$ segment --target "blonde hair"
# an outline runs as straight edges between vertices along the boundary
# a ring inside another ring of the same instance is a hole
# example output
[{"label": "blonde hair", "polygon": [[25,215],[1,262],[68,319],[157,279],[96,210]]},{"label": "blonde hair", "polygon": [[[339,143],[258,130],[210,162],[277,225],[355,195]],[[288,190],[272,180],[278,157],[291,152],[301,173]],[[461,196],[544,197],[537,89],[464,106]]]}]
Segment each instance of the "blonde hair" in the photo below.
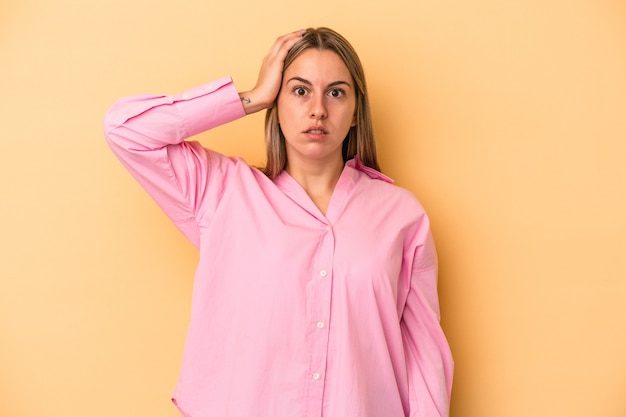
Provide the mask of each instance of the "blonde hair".
[{"label": "blonde hair", "polygon": [[[333,51],[343,60],[353,79],[356,87],[356,105],[355,109],[356,119],[356,125],[351,127],[343,143],[342,153],[344,161],[354,158],[357,154],[363,166],[364,165],[380,171],[377,159],[376,148],[368,95],[363,67],[356,52],[347,40],[336,32],[328,28],[308,28],[300,40],[289,51],[284,62],[283,73],[296,58],[305,50],[311,48]],[[265,135],[266,141],[267,163],[263,171],[270,179],[274,179],[286,167],[287,157],[284,137],[278,122],[278,111],[276,100],[272,107],[267,110],[265,120]]]}]

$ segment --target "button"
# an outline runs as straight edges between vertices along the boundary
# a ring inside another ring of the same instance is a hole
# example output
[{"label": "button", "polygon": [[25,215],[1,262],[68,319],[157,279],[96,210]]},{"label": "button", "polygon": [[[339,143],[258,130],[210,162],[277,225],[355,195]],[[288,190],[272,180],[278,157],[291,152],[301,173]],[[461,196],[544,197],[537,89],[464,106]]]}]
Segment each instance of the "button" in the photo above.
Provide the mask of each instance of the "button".
[{"label": "button", "polygon": [[327,276],[327,271],[325,270],[321,270],[320,272],[320,276],[325,277]]},{"label": "button", "polygon": [[313,379],[315,380],[319,380],[320,376],[320,374],[318,373],[314,373],[313,375]]},{"label": "button", "polygon": [[320,327],[320,329],[324,327],[324,323],[320,321],[318,322],[316,323],[318,324],[316,324],[319,329]]},{"label": "button", "polygon": [[332,226],[330,225],[326,225],[326,227],[325,227],[327,231],[331,231],[332,230]]}]

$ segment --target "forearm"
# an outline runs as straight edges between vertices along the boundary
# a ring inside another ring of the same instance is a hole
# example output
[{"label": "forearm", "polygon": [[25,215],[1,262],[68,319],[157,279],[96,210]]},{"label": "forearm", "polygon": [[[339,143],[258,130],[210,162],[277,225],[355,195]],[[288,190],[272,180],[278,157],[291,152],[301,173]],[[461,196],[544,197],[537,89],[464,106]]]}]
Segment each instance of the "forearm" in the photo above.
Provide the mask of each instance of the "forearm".
[{"label": "forearm", "polygon": [[245,112],[238,94],[230,78],[226,77],[176,95],[147,95],[130,97],[119,100],[108,110],[104,122],[104,129],[108,140],[114,148],[142,151],[162,148],[168,145],[179,143],[191,136],[244,116]]},{"label": "forearm", "polygon": [[272,106],[273,102],[268,102],[267,100],[263,100],[253,90],[251,91],[243,92],[239,93],[240,100],[247,116],[249,114],[255,113],[262,110],[267,109]]}]

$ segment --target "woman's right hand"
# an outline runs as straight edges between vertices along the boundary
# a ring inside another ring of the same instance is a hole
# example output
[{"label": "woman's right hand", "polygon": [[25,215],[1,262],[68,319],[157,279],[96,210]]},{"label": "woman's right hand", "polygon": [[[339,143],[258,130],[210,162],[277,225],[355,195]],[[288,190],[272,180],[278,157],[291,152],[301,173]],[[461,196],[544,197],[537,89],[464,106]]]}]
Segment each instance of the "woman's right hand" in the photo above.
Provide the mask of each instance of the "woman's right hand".
[{"label": "woman's right hand", "polygon": [[252,90],[239,94],[246,114],[250,114],[265,109],[270,108],[273,104],[281,88],[284,62],[288,52],[293,46],[304,34],[306,30],[300,30],[279,37],[263,60],[256,85]]}]

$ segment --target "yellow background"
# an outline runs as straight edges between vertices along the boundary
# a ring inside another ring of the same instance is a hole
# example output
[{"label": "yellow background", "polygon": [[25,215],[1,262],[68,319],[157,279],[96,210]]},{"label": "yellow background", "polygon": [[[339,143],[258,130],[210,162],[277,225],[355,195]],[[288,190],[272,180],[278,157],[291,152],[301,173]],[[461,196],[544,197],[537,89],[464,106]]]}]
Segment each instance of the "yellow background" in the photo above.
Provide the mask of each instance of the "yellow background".
[{"label": "yellow background", "polygon": [[[308,26],[331,26],[348,37],[362,56],[370,86],[383,171],[419,197],[431,215],[441,263],[440,290],[444,326],[456,359],[452,417],[626,417],[626,6],[622,0],[478,0],[292,1],[4,0],[0,6],[0,411],[1,417],[129,416],[172,417],[179,415],[168,400],[177,376],[187,323],[196,253],[119,164],[105,144],[101,130],[102,115],[117,97],[145,92],[174,93],[230,73],[241,90],[253,87],[260,61],[278,34]],[[203,143],[227,154],[240,154],[253,164],[263,163],[262,113],[201,135]]]}]

